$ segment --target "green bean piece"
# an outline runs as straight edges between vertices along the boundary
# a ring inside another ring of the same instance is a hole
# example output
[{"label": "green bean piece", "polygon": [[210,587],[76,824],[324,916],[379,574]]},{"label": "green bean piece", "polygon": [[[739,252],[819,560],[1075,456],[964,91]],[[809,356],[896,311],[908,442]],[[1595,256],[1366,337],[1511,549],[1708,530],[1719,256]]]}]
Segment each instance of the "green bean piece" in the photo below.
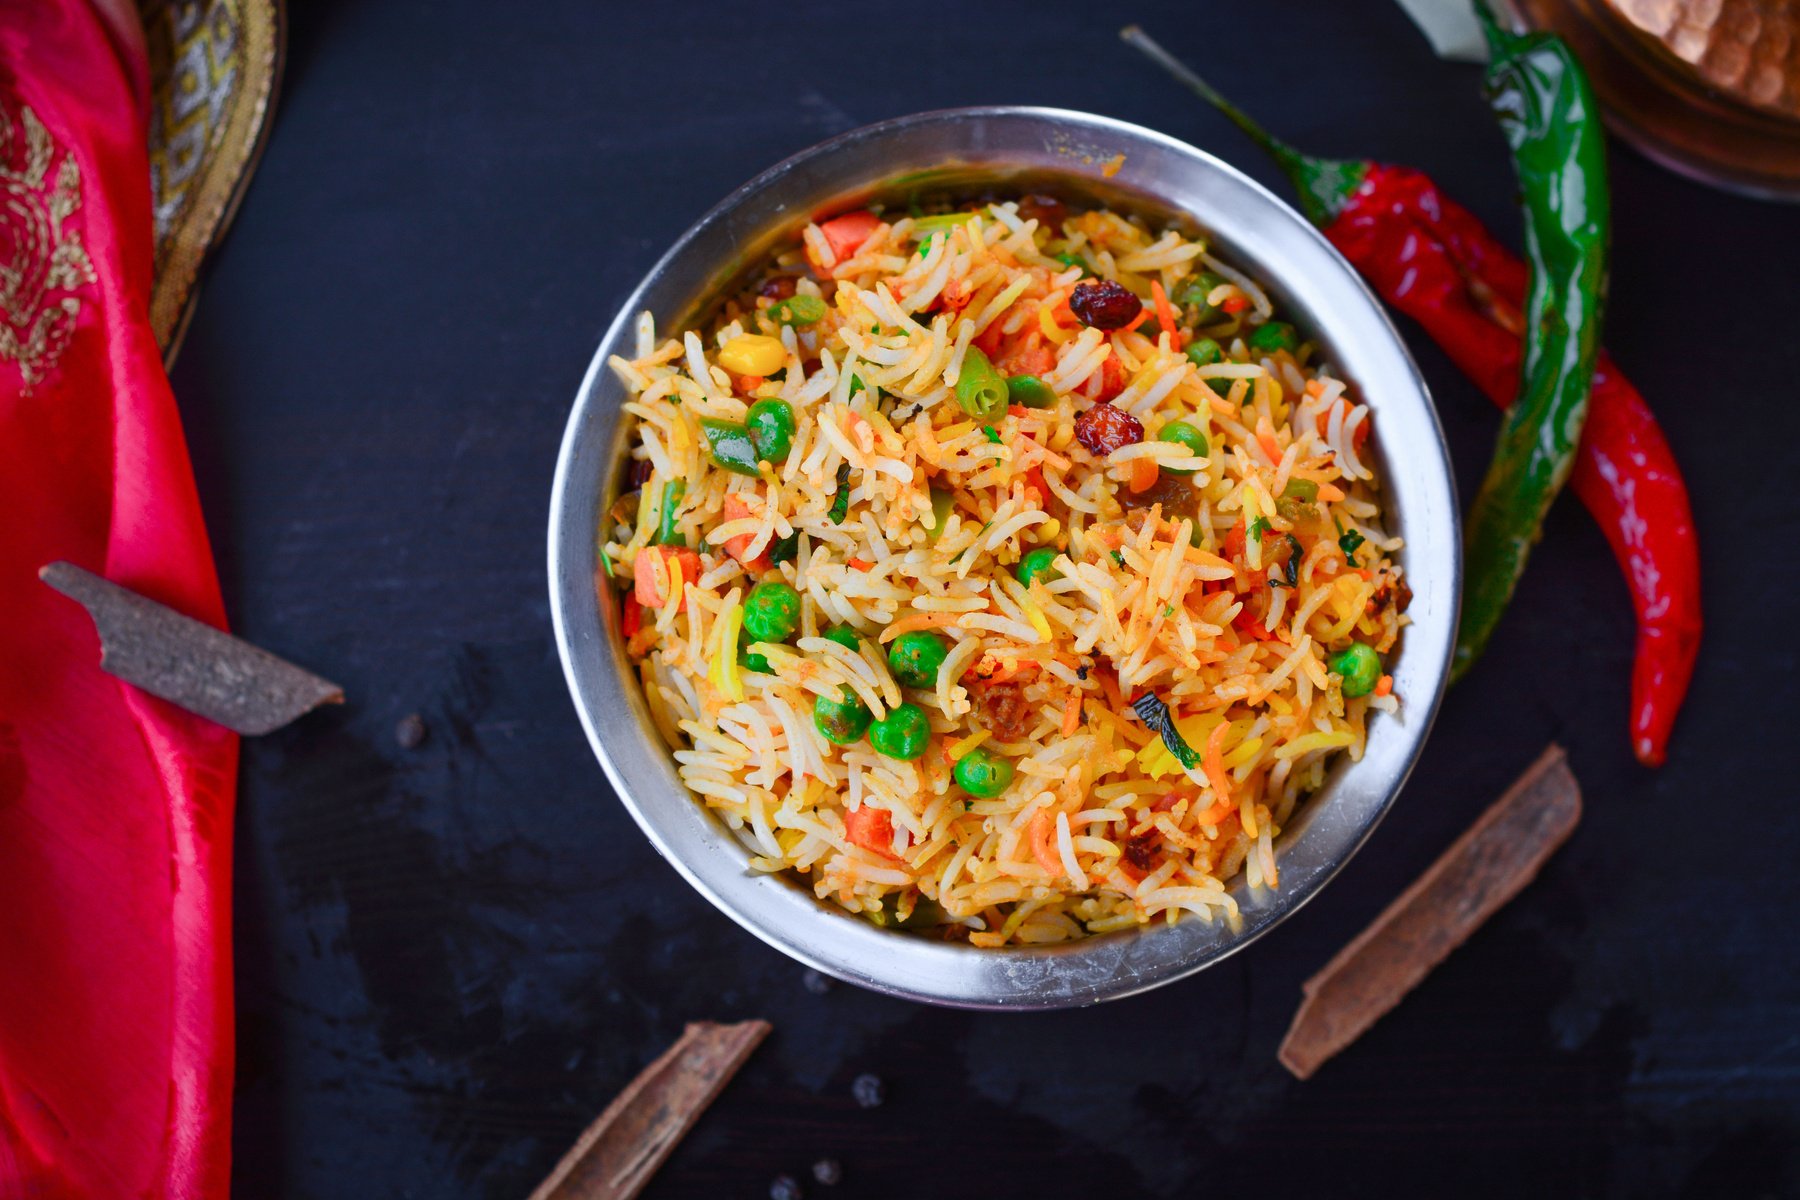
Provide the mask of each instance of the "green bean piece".
[{"label": "green bean piece", "polygon": [[782,325],[798,327],[809,326],[818,322],[826,315],[827,307],[823,299],[812,295],[797,294],[771,304],[767,312],[770,318]]},{"label": "green bean piece", "polygon": [[987,355],[976,347],[969,345],[966,349],[955,389],[958,405],[968,414],[985,422],[1005,411],[1008,401],[1009,391],[1007,382],[993,366]]},{"label": "green bean piece", "polygon": [[934,524],[928,535],[928,543],[934,544],[942,535],[945,525],[955,506],[955,498],[953,492],[933,488],[930,493]]}]

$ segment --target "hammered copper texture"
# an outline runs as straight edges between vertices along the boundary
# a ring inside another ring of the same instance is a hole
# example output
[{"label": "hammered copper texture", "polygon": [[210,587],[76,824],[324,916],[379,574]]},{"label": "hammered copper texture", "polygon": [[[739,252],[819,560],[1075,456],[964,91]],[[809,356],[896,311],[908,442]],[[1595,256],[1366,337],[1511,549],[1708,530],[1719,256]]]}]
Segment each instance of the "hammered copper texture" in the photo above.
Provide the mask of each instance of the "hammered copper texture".
[{"label": "hammered copper texture", "polygon": [[1604,0],[1621,18],[1695,73],[1712,88],[1746,104],[1791,119],[1800,119],[1800,0]]}]

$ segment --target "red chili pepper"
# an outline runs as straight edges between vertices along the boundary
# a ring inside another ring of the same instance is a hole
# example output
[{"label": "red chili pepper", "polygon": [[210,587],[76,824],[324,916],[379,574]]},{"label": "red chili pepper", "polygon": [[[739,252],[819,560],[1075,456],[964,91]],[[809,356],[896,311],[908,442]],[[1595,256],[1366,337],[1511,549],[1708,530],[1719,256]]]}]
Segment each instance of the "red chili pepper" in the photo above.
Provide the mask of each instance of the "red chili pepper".
[{"label": "red chili pepper", "polygon": [[[1506,408],[1517,392],[1528,268],[1466,210],[1448,199],[1419,171],[1360,160],[1327,160],[1304,155],[1273,137],[1134,26],[1123,36],[1232,120],[1279,163],[1299,190],[1302,210],[1391,304],[1415,319],[1494,403]],[[1603,352],[1594,372],[1587,418],[1571,479],[1574,490],[1604,530],[1631,589],[1639,629],[1632,687],[1631,735],[1634,754],[1648,766],[1663,763],[1670,731],[1690,681],[1702,629],[1697,539],[1687,491],[1669,446],[1644,399]]]},{"label": "red chili pepper", "polygon": [[[1639,392],[1603,353],[1595,369],[1588,416],[1570,485],[1604,530],[1630,587],[1639,626],[1632,689],[1631,734],[1634,753],[1647,765],[1659,765],[1694,668],[1702,627],[1698,546],[1688,493],[1668,442]],[[1505,408],[1517,393],[1527,266],[1492,238],[1471,213],[1447,198],[1422,172],[1373,164],[1324,234],[1391,304],[1416,320],[1496,405]]]}]

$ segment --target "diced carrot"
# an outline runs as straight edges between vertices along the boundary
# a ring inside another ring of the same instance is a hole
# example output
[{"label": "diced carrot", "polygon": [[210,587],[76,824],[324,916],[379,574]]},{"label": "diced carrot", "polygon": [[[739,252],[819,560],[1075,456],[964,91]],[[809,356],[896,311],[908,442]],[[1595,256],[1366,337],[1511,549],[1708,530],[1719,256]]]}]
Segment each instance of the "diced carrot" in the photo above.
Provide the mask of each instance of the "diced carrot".
[{"label": "diced carrot", "polygon": [[1124,368],[1115,354],[1109,354],[1101,363],[1101,385],[1096,399],[1101,402],[1109,402],[1123,392],[1129,380]]},{"label": "diced carrot", "polygon": [[973,339],[973,345],[982,350],[992,360],[999,362],[1000,347],[1004,338],[1004,331],[1000,320],[996,319],[987,326],[980,335]]},{"label": "diced carrot", "polygon": [[1230,727],[1228,721],[1221,720],[1210,733],[1203,756],[1202,765],[1204,774],[1212,786],[1219,802],[1228,801],[1231,795],[1231,786],[1223,765],[1223,744]]},{"label": "diced carrot", "polygon": [[1141,308],[1136,318],[1123,327],[1123,332],[1133,332],[1140,328],[1152,316],[1152,310],[1148,308]]},{"label": "diced carrot", "polygon": [[1195,816],[1195,823],[1200,826],[1217,825],[1227,817],[1234,814],[1237,810],[1237,805],[1227,797],[1216,802]]},{"label": "diced carrot", "polygon": [[852,569],[865,572],[872,568],[875,563],[858,557],[853,557],[847,560],[847,565]]},{"label": "diced carrot", "polygon": [[845,815],[845,837],[853,844],[882,856],[897,859],[893,851],[894,832],[891,815],[885,810],[865,804],[847,811]]},{"label": "diced carrot", "polygon": [[1065,737],[1072,737],[1079,731],[1082,711],[1082,694],[1072,690],[1065,702],[1061,726],[1061,734]]},{"label": "diced carrot", "polygon": [[1179,331],[1177,327],[1175,314],[1160,280],[1153,280],[1151,284],[1151,292],[1157,318],[1160,328],[1169,335],[1172,344],[1179,344]]},{"label": "diced carrot", "polygon": [[1041,471],[1036,465],[1021,473],[1021,477],[1026,486],[1028,492],[1034,491],[1038,494],[1040,504],[1048,501],[1052,495],[1042,475]]},{"label": "diced carrot", "polygon": [[853,256],[881,223],[881,219],[868,210],[856,210],[820,223],[819,228],[840,263]]},{"label": "diced carrot", "polygon": [[[723,544],[726,553],[742,564],[751,575],[760,575],[772,566],[766,545],[763,552],[752,559],[744,557],[755,538],[755,534],[740,534],[729,539]],[[735,492],[726,494],[723,501],[723,517],[725,521],[741,520],[757,515],[757,510],[744,495]]]},{"label": "diced carrot", "polygon": [[736,387],[739,392],[748,395],[753,395],[756,389],[763,385],[765,377],[758,375],[746,375],[737,376]]},{"label": "diced carrot", "polygon": [[1268,457],[1272,464],[1280,464],[1282,457],[1282,453],[1271,429],[1259,428],[1255,435],[1259,446]]},{"label": "diced carrot", "polygon": [[1039,865],[1054,876],[1061,876],[1064,870],[1059,853],[1054,843],[1054,822],[1048,810],[1040,810],[1032,819],[1027,828],[1027,838],[1034,857]]},{"label": "diced carrot", "polygon": [[1250,300],[1240,293],[1226,298],[1219,306],[1227,314],[1236,315],[1242,312],[1250,306]]},{"label": "diced carrot", "polygon": [[1393,691],[1394,680],[1392,674],[1384,674],[1378,681],[1374,689],[1374,694],[1378,696],[1387,696]]},{"label": "diced carrot", "polygon": [[1128,486],[1131,493],[1138,494],[1146,491],[1155,485],[1160,474],[1156,461],[1148,457],[1142,457],[1131,460],[1131,473]]},{"label": "diced carrot", "polygon": [[[660,608],[668,598],[666,590],[671,573],[671,563],[678,565],[681,580],[685,584],[699,578],[701,566],[698,554],[693,550],[683,547],[656,545],[646,547],[639,551],[634,561],[634,592],[639,603],[650,608]],[[677,611],[685,611],[686,599],[684,589],[678,600]]]},{"label": "diced carrot", "polygon": [[1224,538],[1222,548],[1225,557],[1231,559],[1241,558],[1246,551],[1247,529],[1245,520],[1240,517]]}]

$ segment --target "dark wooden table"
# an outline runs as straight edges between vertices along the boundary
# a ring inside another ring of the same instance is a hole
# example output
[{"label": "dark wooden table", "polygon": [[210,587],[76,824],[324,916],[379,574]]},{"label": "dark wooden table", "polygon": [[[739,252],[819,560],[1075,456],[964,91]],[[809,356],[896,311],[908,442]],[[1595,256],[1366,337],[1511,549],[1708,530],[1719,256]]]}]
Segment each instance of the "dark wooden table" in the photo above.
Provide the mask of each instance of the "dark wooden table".
[{"label": "dark wooden table", "polygon": [[[719,915],[658,858],[613,798],[578,729],[551,643],[543,559],[550,474],[567,408],[599,335],[636,279],[686,226],[735,185],[793,150],[856,125],[915,110],[994,101],[1070,106],[1144,123],[1213,150],[1278,187],[1247,142],[1115,40],[1117,25],[1136,18],[1284,134],[1323,153],[1370,154],[1425,167],[1509,240],[1518,237],[1510,166],[1471,67],[1439,63],[1393,4],[888,6],[312,3],[295,3],[287,86],[262,172],[211,272],[176,377],[229,605],[239,631],[344,683],[351,703],[246,746],[239,811],[237,925],[240,1036],[235,1177],[241,1197],[523,1197],[606,1100],[694,1018],[769,1017],[777,1032],[662,1170],[649,1196],[762,1197],[772,1177],[834,1156],[854,1197],[1202,1195],[1775,1195],[1800,1191],[1800,875],[1795,773],[1796,460],[1800,212],[1713,193],[1614,148],[1616,262],[1607,342],[1660,412],[1693,485],[1708,560],[1708,640],[1669,767],[1636,767],[1624,736],[1632,628],[1626,595],[1601,535],[1577,505],[1561,503],[1486,662],[1450,699],[1416,776],[1382,830],[1325,895],[1251,950],[1190,981],[1101,1009],[1029,1017],[938,1011],[837,986],[816,996],[797,967]],[[1306,977],[1421,870],[1553,737],[1567,745],[1589,802],[1585,822],[1545,875],[1361,1042],[1302,1085],[1273,1056]],[[1405,328],[1439,404],[1466,497],[1490,452],[1497,415],[1414,328]],[[863,1071],[886,1079],[886,1106],[858,1109],[849,1082]],[[395,722],[417,712],[429,729],[417,749],[396,742]]]}]

